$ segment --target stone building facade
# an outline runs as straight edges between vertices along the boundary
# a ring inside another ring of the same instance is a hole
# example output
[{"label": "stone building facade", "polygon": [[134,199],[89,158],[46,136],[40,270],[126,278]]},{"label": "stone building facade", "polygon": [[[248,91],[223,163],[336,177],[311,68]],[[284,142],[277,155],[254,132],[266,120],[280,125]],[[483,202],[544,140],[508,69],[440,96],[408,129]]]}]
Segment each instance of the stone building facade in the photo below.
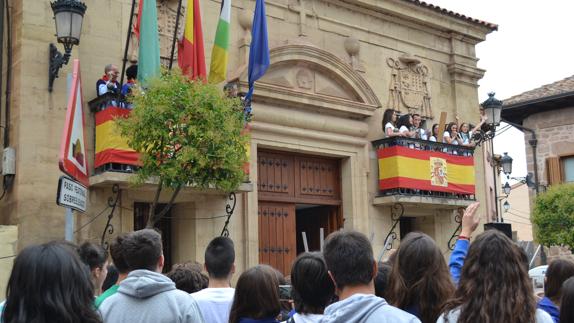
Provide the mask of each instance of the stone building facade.
[{"label": "stone building facade", "polygon": [[[238,271],[263,261],[288,268],[286,258],[270,260],[261,254],[271,252],[295,255],[295,251],[280,246],[276,236],[300,245],[300,231],[306,230],[311,244],[316,244],[320,226],[328,232],[342,227],[359,230],[371,237],[378,255],[393,224],[398,235],[404,219],[394,222],[391,215],[394,205],[401,203],[409,227],[402,232],[417,230],[430,234],[446,253],[449,240],[456,231],[455,210],[469,203],[456,199],[404,196],[380,196],[378,188],[378,161],[372,142],[383,137],[381,125],[383,111],[389,106],[404,112],[418,112],[425,117],[427,126],[437,123],[441,112],[446,112],[451,120],[457,113],[465,122],[479,119],[477,83],[485,71],[478,68],[475,46],[498,26],[413,0],[266,0],[271,57],[271,68],[255,87],[251,144],[250,181],[239,188],[229,227],[230,236],[236,241]],[[55,203],[58,178],[58,153],[66,106],[66,74],[71,71],[71,64],[64,66],[50,93],[47,89],[48,43],[55,42],[53,17],[48,0],[10,1],[12,45],[9,51],[4,45],[4,55],[12,55],[8,146],[16,149],[16,175],[12,186],[0,204],[0,224],[18,225],[18,247],[63,237],[64,210]],[[76,241],[108,239],[117,233],[137,229],[141,215],[154,197],[153,183],[134,188],[129,182],[130,174],[105,172],[90,177],[88,212],[76,215]],[[97,97],[94,85],[108,63],[121,65],[127,33],[132,0],[84,0],[87,5],[80,45],[73,48],[73,58],[80,58],[85,102]],[[188,187],[179,196],[164,229],[169,231],[170,261],[202,260],[204,248],[212,237],[220,235],[225,219],[228,196],[222,192],[198,191]],[[228,78],[244,92],[252,15],[255,0],[233,1]],[[210,54],[220,6],[220,1],[202,0],[201,5],[206,54]],[[485,163],[483,149],[476,149],[474,157],[477,200],[484,200],[486,195]],[[89,161],[94,157],[94,116],[85,108]],[[326,214],[317,224],[307,220],[306,209]],[[283,229],[282,222],[296,217],[305,227]],[[302,182],[311,177],[301,175],[305,169],[317,176],[316,186]],[[286,179],[281,177],[282,169],[291,170],[300,177]],[[111,209],[113,233],[103,234]],[[172,6],[178,1],[158,0],[158,6]],[[114,209],[108,206],[109,197],[119,200]],[[262,214],[278,215],[268,220],[262,221]],[[330,178],[334,182],[321,182],[321,178]],[[111,190],[118,183],[119,193]],[[270,244],[262,247],[263,238]],[[411,92],[401,86],[411,86]]]},{"label": "stone building facade", "polygon": [[[536,136],[536,161],[540,190],[544,190],[546,186],[574,181],[574,121],[574,75],[562,80],[531,90],[504,100],[502,115],[503,120],[507,120],[520,126],[534,131]],[[532,147],[532,131],[525,131],[524,135],[528,172],[534,173],[535,166],[534,151]],[[535,193],[531,191],[531,198]]]}]

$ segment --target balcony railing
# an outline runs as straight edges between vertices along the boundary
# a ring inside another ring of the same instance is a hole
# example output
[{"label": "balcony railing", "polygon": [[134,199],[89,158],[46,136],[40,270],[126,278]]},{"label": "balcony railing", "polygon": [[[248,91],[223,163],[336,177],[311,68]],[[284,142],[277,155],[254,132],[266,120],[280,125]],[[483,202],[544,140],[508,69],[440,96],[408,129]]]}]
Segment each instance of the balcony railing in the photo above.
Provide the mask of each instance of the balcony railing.
[{"label": "balcony railing", "polygon": [[474,200],[475,194],[474,148],[463,146],[402,137],[392,137],[371,142],[377,152],[379,175],[378,180],[380,196],[397,195],[420,196]]}]

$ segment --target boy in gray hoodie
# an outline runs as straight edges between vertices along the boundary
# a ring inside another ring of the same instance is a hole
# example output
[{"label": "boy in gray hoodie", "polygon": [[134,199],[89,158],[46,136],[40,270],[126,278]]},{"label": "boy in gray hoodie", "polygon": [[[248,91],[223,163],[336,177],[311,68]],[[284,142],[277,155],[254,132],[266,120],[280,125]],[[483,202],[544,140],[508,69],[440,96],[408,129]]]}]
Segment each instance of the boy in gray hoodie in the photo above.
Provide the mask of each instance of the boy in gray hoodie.
[{"label": "boy in gray hoodie", "polygon": [[104,323],[136,322],[143,323],[204,323],[203,318],[196,303],[189,294],[176,289],[175,284],[168,278],[161,274],[164,263],[164,259],[160,234],[150,228],[130,233],[122,242],[126,263],[131,271],[125,280],[120,283],[117,293],[107,298],[99,307]]},{"label": "boy in gray hoodie", "polygon": [[388,304],[385,300],[374,295],[374,278],[377,272],[377,264],[374,259],[371,244],[364,234],[354,231],[338,231],[328,236],[324,249],[324,256],[329,274],[335,285],[336,293],[339,297],[339,301],[325,308],[324,316],[320,322],[325,323],[343,322],[348,323],[399,323],[403,322],[410,323],[420,323],[419,319],[412,315]]}]

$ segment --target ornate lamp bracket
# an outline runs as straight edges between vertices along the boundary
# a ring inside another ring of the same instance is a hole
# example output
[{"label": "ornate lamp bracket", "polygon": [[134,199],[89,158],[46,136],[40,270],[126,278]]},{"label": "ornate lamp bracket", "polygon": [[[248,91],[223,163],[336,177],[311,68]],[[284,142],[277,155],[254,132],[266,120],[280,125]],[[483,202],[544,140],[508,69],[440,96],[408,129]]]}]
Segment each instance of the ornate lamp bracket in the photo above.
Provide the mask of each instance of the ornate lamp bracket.
[{"label": "ornate lamp bracket", "polygon": [[118,202],[120,198],[121,192],[118,184],[114,184],[112,187],[112,196],[109,197],[107,202],[108,206],[111,210],[108,216],[107,221],[102,234],[101,239],[101,244],[103,248],[107,250],[109,247],[109,243],[105,239],[106,235],[110,235],[114,233],[114,228],[111,222]]},{"label": "ornate lamp bracket", "polygon": [[459,236],[460,231],[462,227],[462,217],[464,213],[464,208],[459,208],[456,215],[455,216],[455,222],[459,224],[453,233],[447,244],[450,251],[454,250],[455,243]]},{"label": "ornate lamp bracket", "polygon": [[396,228],[402,217],[404,213],[404,206],[400,203],[395,203],[391,208],[391,214],[392,226],[385,238],[385,245],[387,250],[391,250],[392,249],[392,245],[395,240],[398,240],[398,235],[395,231]]},{"label": "ornate lamp bracket", "polygon": [[231,216],[232,216],[236,206],[237,201],[236,199],[236,195],[234,192],[230,192],[232,193],[229,193],[225,210],[226,212],[226,220],[220,236],[229,237],[229,234],[228,227]]}]

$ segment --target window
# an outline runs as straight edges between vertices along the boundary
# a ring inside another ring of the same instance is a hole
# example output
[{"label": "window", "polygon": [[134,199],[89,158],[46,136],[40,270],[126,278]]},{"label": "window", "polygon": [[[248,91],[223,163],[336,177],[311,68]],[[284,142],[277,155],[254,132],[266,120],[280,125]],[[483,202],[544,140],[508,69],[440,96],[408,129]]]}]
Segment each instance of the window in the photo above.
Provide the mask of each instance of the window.
[{"label": "window", "polygon": [[563,182],[574,182],[574,156],[569,156],[561,158],[561,162],[563,171]]}]

